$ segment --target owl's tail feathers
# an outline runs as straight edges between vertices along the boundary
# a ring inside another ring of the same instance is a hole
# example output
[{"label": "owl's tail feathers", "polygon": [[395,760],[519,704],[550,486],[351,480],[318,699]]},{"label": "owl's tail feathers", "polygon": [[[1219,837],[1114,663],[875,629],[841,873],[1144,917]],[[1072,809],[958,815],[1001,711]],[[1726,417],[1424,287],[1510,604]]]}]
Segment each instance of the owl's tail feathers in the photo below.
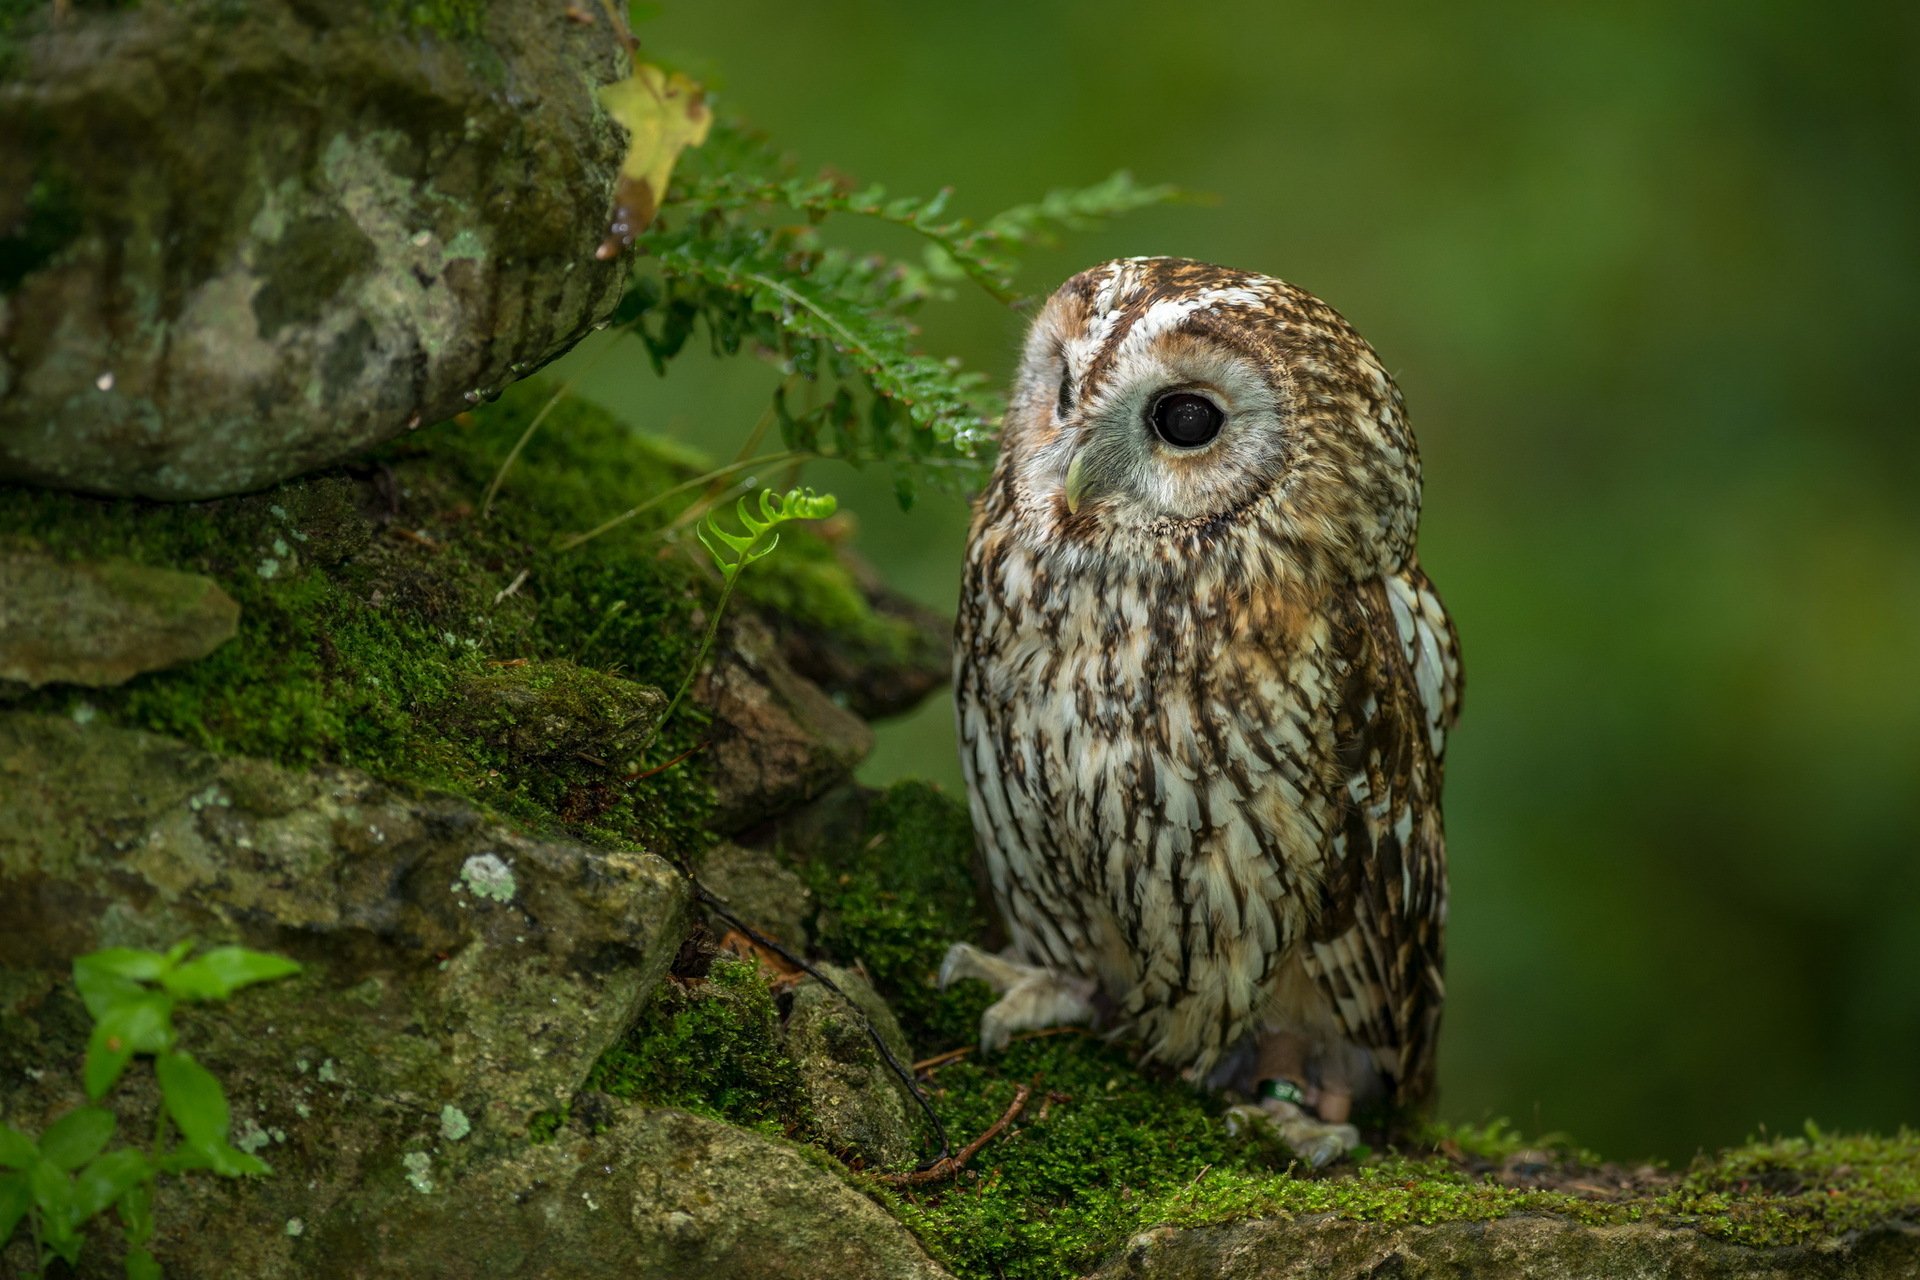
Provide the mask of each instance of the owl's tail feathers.
[{"label": "owl's tail feathers", "polygon": [[942,990],[959,980],[973,978],[986,982],[1001,998],[981,1015],[980,1046],[984,1054],[1004,1048],[1014,1033],[1058,1026],[1091,1024],[1097,1016],[1093,1000],[1097,983],[1091,978],[1066,974],[984,951],[968,943],[957,943],[948,949],[937,979]]}]

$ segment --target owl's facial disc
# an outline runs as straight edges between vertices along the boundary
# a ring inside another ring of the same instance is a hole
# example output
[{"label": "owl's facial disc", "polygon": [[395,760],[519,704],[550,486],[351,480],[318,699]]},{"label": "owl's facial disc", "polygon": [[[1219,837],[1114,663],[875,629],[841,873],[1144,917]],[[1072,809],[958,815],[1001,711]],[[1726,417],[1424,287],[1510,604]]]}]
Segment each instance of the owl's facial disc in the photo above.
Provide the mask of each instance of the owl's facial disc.
[{"label": "owl's facial disc", "polygon": [[1207,519],[1226,514],[1270,486],[1279,475],[1282,434],[1279,396],[1267,378],[1238,352],[1201,340],[1164,343],[1116,366],[1114,375],[1075,406],[1078,433],[1063,423],[1063,434],[1071,434],[1058,457],[1060,493],[1070,517],[1097,505],[1103,520],[1122,525],[1148,526]]}]

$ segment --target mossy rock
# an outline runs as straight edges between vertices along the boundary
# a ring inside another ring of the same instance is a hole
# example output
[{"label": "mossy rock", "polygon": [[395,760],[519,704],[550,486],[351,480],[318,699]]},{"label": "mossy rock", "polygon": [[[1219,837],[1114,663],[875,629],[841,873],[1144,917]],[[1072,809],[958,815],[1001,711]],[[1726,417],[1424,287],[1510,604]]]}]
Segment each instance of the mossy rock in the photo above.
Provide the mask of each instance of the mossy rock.
[{"label": "mossy rock", "polygon": [[245,754],[294,766],[323,761],[465,796],[517,821],[689,858],[720,832],[757,822],[844,780],[871,742],[865,726],[790,667],[775,631],[829,647],[837,634],[858,645],[926,649],[867,597],[831,547],[802,527],[785,532],[779,556],[806,560],[821,591],[779,602],[759,598],[755,580],[778,575],[778,561],[745,574],[733,618],[692,701],[660,728],[661,689],[678,686],[694,662],[705,612],[719,592],[703,551],[663,541],[660,522],[636,524],[566,552],[555,541],[702,471],[697,454],[638,435],[589,404],[567,399],[549,415],[485,518],[475,511],[484,488],[552,389],[524,382],[485,408],[392,445],[376,462],[304,478],[255,495],[189,505],[103,499],[0,483],[0,547],[82,572],[103,560],[204,578],[240,605],[238,634],[205,659],[94,691],[0,681],[0,705],[85,716],[180,737],[217,754]]},{"label": "mossy rock", "polygon": [[823,964],[819,972],[838,989],[836,993],[811,977],[796,984],[785,1028],[785,1047],[793,1059],[817,1140],[835,1155],[876,1171],[899,1171],[912,1167],[920,1142],[921,1116],[910,1094],[874,1040],[882,1042],[895,1065],[913,1060],[895,1018],[864,977],[853,971]]},{"label": "mossy rock", "polygon": [[1394,1277],[1398,1280],[1510,1276],[1541,1280],[1616,1280],[1627,1277],[1715,1280],[1867,1280],[1914,1275],[1920,1240],[1912,1228],[1891,1224],[1858,1235],[1804,1246],[1757,1248],[1722,1241],[1690,1229],[1641,1224],[1596,1227],[1551,1217],[1519,1215],[1494,1221],[1384,1227],[1325,1218],[1255,1221],[1236,1226],[1191,1230],[1163,1229],[1145,1233],[1090,1280],[1343,1280],[1347,1277]]},{"label": "mossy rock", "polygon": [[[450,796],[401,792],[350,769],[289,770],[258,760],[213,756],[171,738],[19,711],[0,713],[0,1114],[32,1133],[80,1100],[78,1070],[89,1023],[66,972],[73,956],[106,946],[164,948],[185,937],[291,954],[306,967],[297,978],[252,989],[231,1003],[181,1010],[181,1043],[225,1081],[242,1134],[255,1134],[280,1176],[242,1184],[195,1176],[173,1179],[156,1200],[157,1252],[175,1274],[339,1275],[331,1263],[296,1252],[284,1224],[350,1234],[425,1183],[477,1175],[526,1143],[533,1118],[573,1096],[600,1055],[632,1022],[680,947],[687,901],[685,881],[661,858],[522,834]],[[156,1096],[144,1067],[110,1097],[126,1134],[151,1127]],[[462,1206],[442,1202],[439,1212],[464,1222]]]},{"label": "mossy rock", "polygon": [[596,87],[621,77],[627,60],[607,23],[578,24],[514,0],[247,0],[62,5],[19,0],[0,11],[0,477],[100,492],[189,499],[251,490],[332,462],[469,406],[569,348],[613,308],[626,280],[620,263],[597,261],[624,140],[596,103]]}]

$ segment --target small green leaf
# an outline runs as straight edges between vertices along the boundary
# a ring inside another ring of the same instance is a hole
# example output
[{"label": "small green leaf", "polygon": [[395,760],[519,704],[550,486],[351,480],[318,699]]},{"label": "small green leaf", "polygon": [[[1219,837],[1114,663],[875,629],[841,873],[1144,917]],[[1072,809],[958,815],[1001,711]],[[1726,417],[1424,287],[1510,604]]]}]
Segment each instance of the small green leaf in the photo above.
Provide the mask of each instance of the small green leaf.
[{"label": "small green leaf", "polygon": [[176,1145],[157,1159],[156,1165],[163,1173],[178,1173],[195,1170],[212,1170],[216,1162],[208,1152],[183,1142]]},{"label": "small green leaf", "polygon": [[100,1153],[112,1136],[116,1123],[113,1113],[97,1107],[81,1107],[67,1113],[54,1122],[43,1134],[40,1143],[40,1152],[44,1159],[63,1172],[78,1169]]},{"label": "small green leaf", "polygon": [[239,1150],[223,1141],[211,1154],[211,1170],[225,1177],[254,1176],[270,1174],[272,1170],[270,1165],[256,1156]]},{"label": "small green leaf", "polygon": [[[230,1110],[218,1080],[187,1053],[161,1053],[155,1064],[166,1109],[181,1131],[186,1155],[204,1160],[204,1166],[225,1177],[270,1173],[270,1166],[256,1157],[232,1147],[228,1140]],[[161,1163],[171,1168],[175,1152]]]},{"label": "small green leaf", "polygon": [[107,974],[141,982],[156,982],[175,965],[183,952],[180,946],[190,949],[191,943],[181,944],[168,953],[126,948],[108,948],[79,957],[74,962],[76,977],[81,970]]},{"label": "small green leaf", "polygon": [[130,1246],[125,1256],[125,1269],[127,1280],[162,1280],[162,1270],[152,1254],[143,1246]]},{"label": "small green leaf", "polygon": [[40,1228],[44,1242],[67,1258],[60,1242],[71,1240],[74,1233],[73,1214],[75,1191],[70,1177],[50,1161],[42,1159],[36,1162],[27,1175],[33,1199],[40,1211]]},{"label": "small green leaf", "polygon": [[151,1182],[141,1181],[128,1188],[118,1201],[116,1208],[130,1245],[140,1245],[152,1236],[154,1228],[151,1206]]},{"label": "small green leaf", "polygon": [[32,1205],[33,1198],[27,1174],[19,1172],[0,1175],[0,1248],[4,1248],[18,1223]]},{"label": "small green leaf", "polygon": [[84,1222],[119,1201],[131,1187],[152,1178],[155,1170],[145,1153],[131,1148],[123,1148],[100,1155],[76,1175],[76,1207],[78,1220]]},{"label": "small green leaf", "polygon": [[125,1046],[125,1041],[112,1034],[102,1024],[96,1024],[90,1035],[83,1070],[83,1082],[90,1098],[96,1101],[104,1097],[122,1075],[133,1055],[132,1049]]},{"label": "small green leaf", "polygon": [[96,1020],[105,1016],[108,1011],[117,1005],[138,997],[147,991],[146,987],[139,981],[91,963],[92,957],[81,957],[75,961],[73,971],[74,981],[91,1016]]},{"label": "small green leaf", "polygon": [[155,1067],[167,1111],[190,1146],[205,1152],[227,1141],[231,1111],[217,1079],[190,1055],[182,1052],[164,1052],[157,1057]]},{"label": "small green leaf", "polygon": [[131,1056],[136,1053],[158,1053],[170,1047],[173,1037],[171,1017],[174,1001],[169,995],[143,989],[136,996],[111,1004],[100,1017],[90,1038],[83,1078],[90,1096],[98,1100],[116,1082]]},{"label": "small green leaf", "polygon": [[280,956],[233,946],[213,949],[163,976],[161,982],[167,991],[180,998],[199,1000],[224,999],[242,987],[299,973],[301,967],[294,961]]},{"label": "small green leaf", "polygon": [[37,1146],[30,1138],[6,1125],[0,1123],[0,1168],[25,1169],[30,1167],[38,1154]]}]

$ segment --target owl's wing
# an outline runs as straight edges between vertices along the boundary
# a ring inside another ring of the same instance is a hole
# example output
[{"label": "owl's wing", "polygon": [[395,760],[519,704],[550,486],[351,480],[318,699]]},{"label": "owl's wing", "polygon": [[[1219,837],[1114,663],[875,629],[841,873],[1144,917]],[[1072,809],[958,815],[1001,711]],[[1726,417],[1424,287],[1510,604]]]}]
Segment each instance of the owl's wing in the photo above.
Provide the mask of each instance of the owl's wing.
[{"label": "owl's wing", "polygon": [[1306,966],[1329,995],[1348,1038],[1369,1051],[1397,1104],[1418,1104],[1430,1094],[1443,987],[1443,933],[1446,911],[1446,868],[1441,806],[1441,784],[1446,737],[1458,714],[1462,683],[1456,636],[1435,588],[1415,564],[1356,588],[1348,595],[1338,638],[1348,670],[1336,726],[1337,762],[1344,793],[1331,830],[1321,909],[1307,934]]}]

